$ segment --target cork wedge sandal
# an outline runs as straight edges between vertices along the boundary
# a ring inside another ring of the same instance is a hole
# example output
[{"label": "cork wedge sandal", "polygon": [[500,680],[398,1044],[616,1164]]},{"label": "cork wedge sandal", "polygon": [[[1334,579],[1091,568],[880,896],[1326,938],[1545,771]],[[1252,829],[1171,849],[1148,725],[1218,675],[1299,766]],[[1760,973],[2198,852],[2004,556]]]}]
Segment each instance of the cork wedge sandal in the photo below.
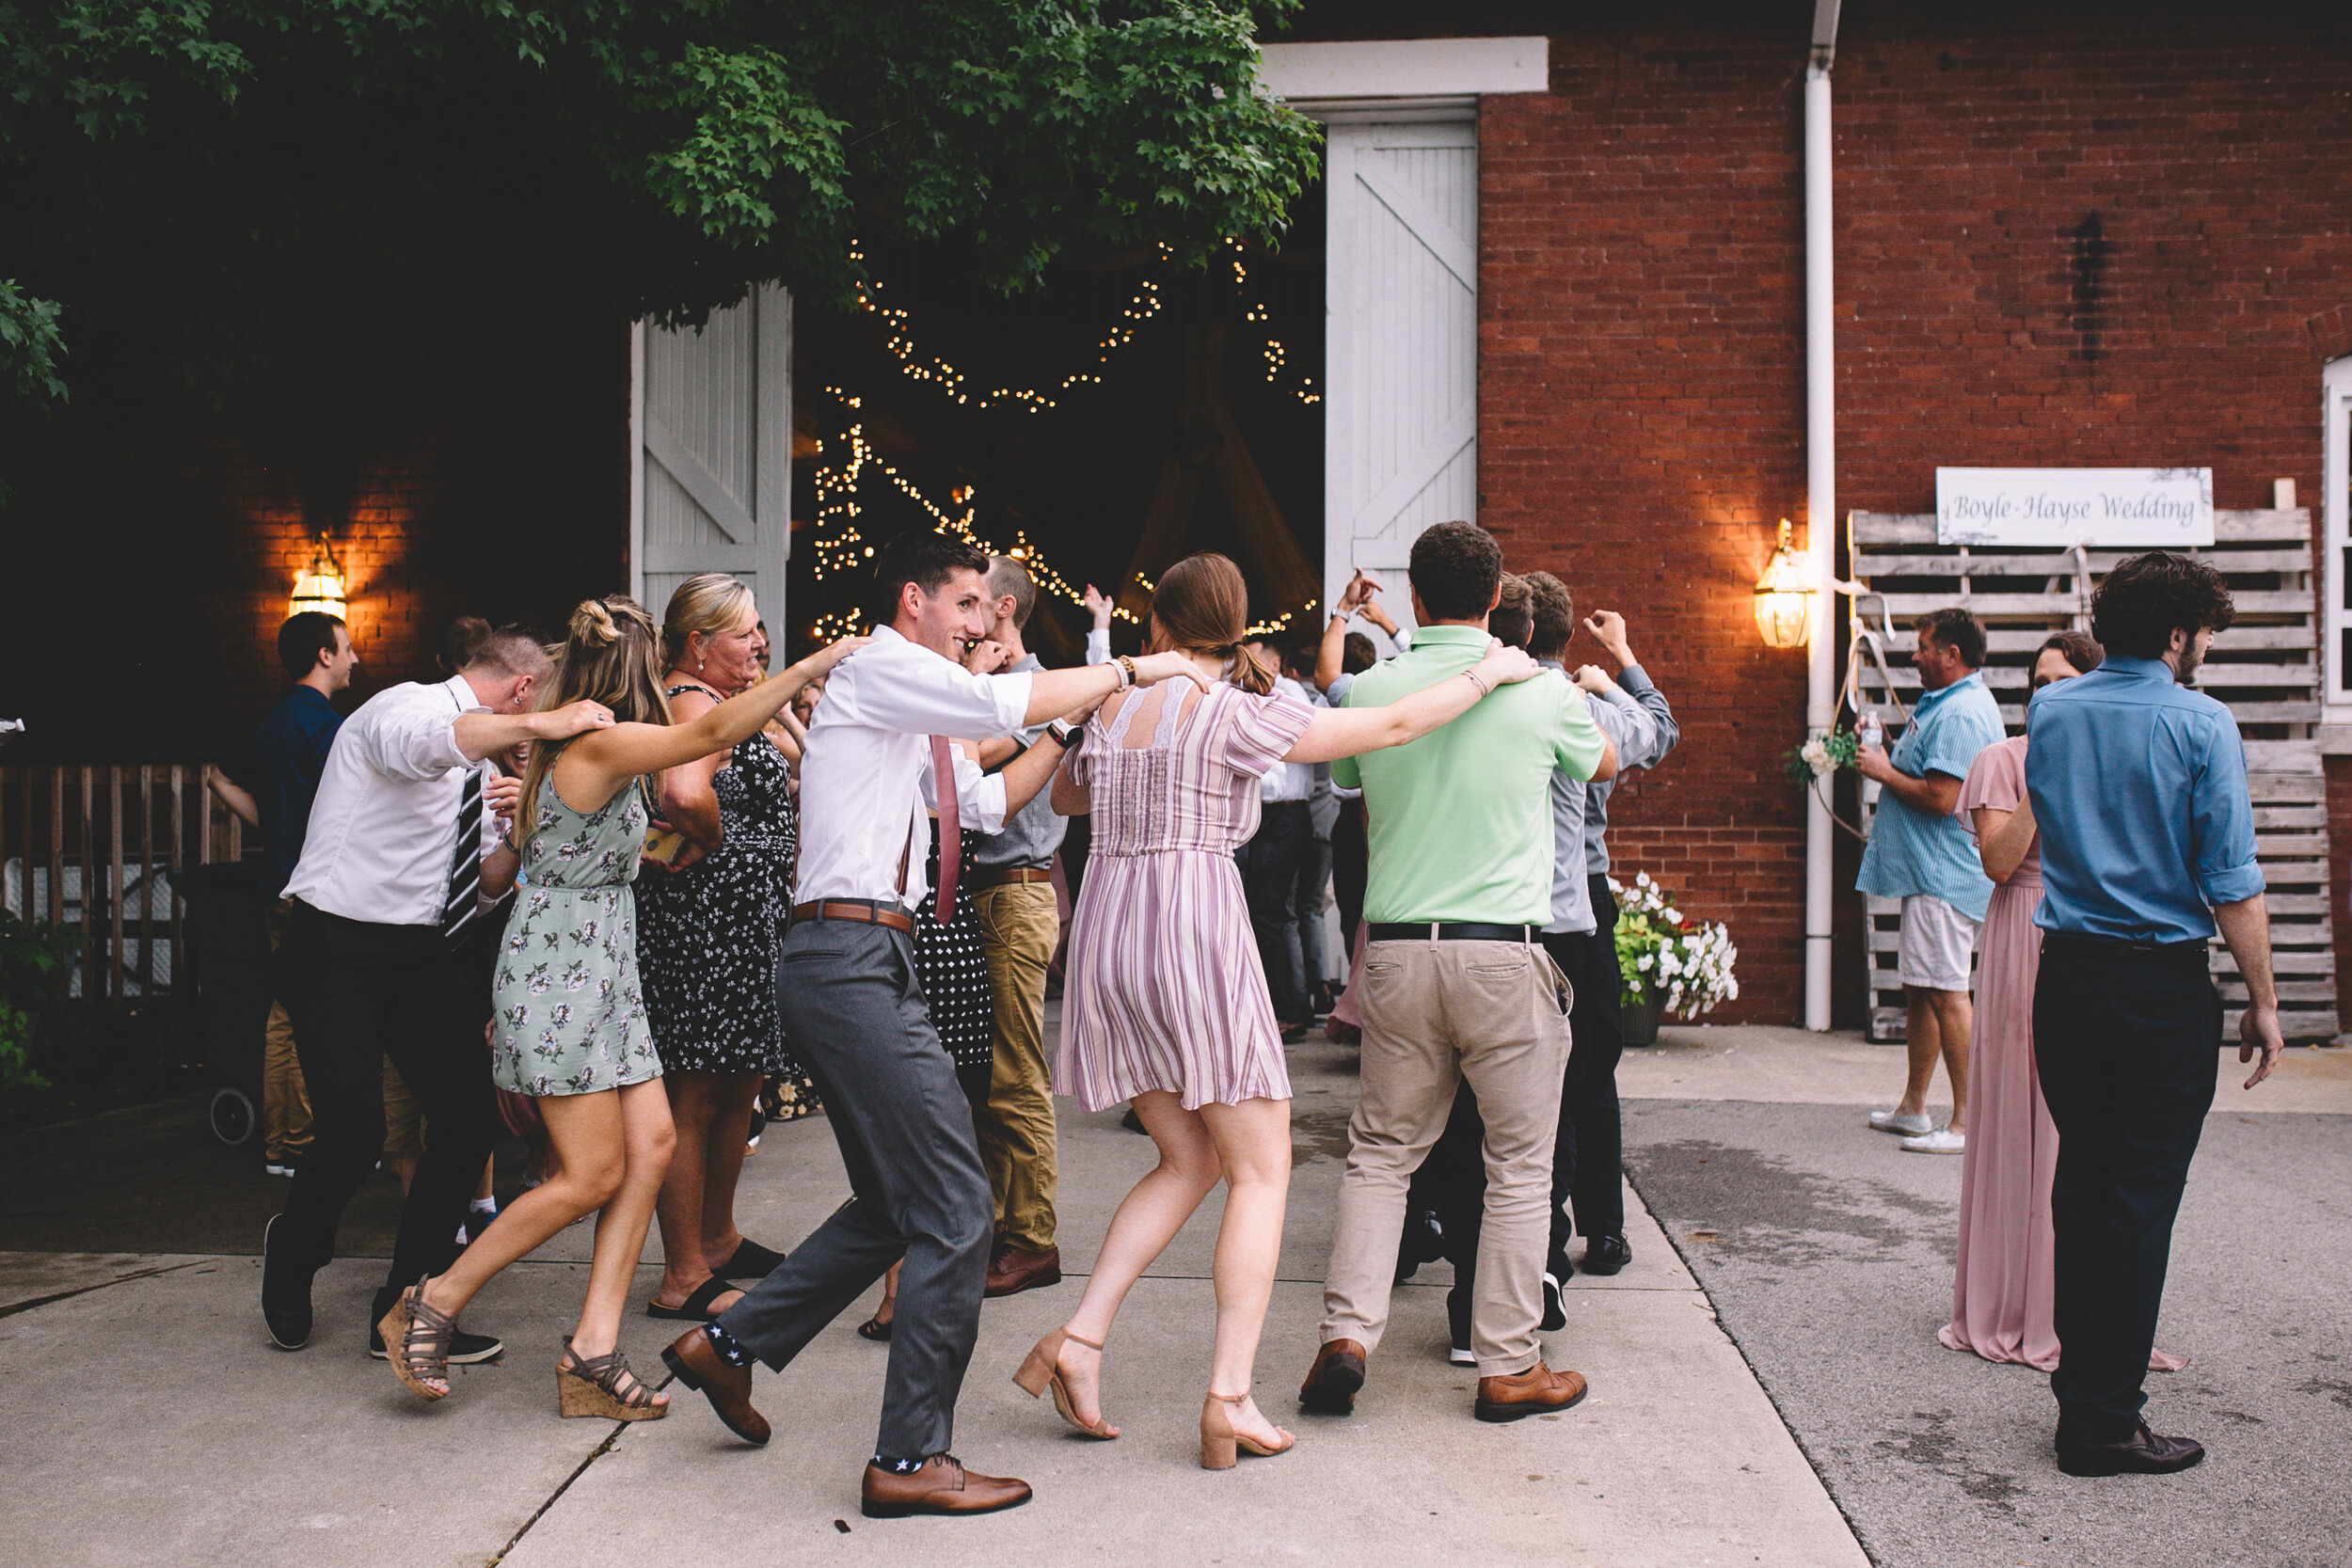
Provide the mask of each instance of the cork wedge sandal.
[{"label": "cork wedge sandal", "polygon": [[411,1391],[426,1401],[438,1401],[448,1395],[448,1360],[456,1320],[421,1301],[420,1285],[405,1289],[378,1324],[379,1335],[390,1353],[387,1358],[397,1379]]},{"label": "cork wedge sandal", "polygon": [[660,1419],[668,1414],[668,1402],[634,1374],[620,1349],[594,1357],[581,1357],[566,1337],[564,1358],[556,1370],[560,1414],[565,1418],[592,1418],[631,1421]]}]

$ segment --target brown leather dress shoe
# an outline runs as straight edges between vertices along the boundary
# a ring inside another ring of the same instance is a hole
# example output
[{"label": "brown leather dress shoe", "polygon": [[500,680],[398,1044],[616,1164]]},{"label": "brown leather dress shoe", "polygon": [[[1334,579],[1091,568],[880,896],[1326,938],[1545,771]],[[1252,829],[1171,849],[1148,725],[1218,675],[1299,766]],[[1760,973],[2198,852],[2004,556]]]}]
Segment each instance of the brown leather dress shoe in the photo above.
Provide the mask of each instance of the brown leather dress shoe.
[{"label": "brown leather dress shoe", "polygon": [[1321,1345],[1298,1394],[1301,1407],[1312,1413],[1343,1416],[1352,1414],[1355,1397],[1365,1381],[1366,1348],[1359,1342],[1349,1338],[1338,1338]]},{"label": "brown leather dress shoe", "polygon": [[983,1293],[988,1297],[1001,1297],[1062,1282],[1058,1245],[1050,1245],[1042,1252],[1032,1252],[1008,1243],[1000,1246],[990,1263]]},{"label": "brown leather dress shoe", "polygon": [[1030,1499],[1032,1490],[1025,1481],[1009,1478],[990,1477],[969,1472],[953,1455],[942,1454],[930,1457],[915,1471],[902,1475],[869,1464],[865,1471],[862,1488],[862,1513],[872,1518],[904,1517],[921,1514],[948,1515],[982,1514],[1020,1506]]},{"label": "brown leather dress shoe", "polygon": [[1588,1387],[1582,1375],[1573,1370],[1551,1370],[1540,1360],[1521,1373],[1481,1377],[1473,1413],[1481,1421],[1502,1422],[1566,1410],[1584,1399]]},{"label": "brown leather dress shoe", "polygon": [[704,1393],[724,1425],[746,1443],[764,1446],[771,1438],[770,1422],[750,1403],[753,1377],[751,1366],[733,1367],[721,1357],[700,1326],[690,1330],[661,1352],[663,1361],[685,1387]]},{"label": "brown leather dress shoe", "polygon": [[2201,1445],[2191,1439],[2155,1434],[2143,1420],[2129,1438],[2114,1443],[2075,1443],[2060,1439],[2056,1445],[2058,1466],[2065,1474],[2079,1477],[2108,1477],[2126,1473],[2170,1474],[2193,1466],[2206,1456]]}]

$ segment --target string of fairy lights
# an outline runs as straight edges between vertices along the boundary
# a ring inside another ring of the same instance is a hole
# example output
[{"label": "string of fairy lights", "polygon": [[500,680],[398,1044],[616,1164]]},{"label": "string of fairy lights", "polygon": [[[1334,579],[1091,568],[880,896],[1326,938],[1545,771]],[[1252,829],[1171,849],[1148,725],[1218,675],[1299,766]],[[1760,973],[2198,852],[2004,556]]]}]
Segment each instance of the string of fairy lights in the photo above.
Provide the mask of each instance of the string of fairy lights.
[{"label": "string of fairy lights", "polygon": [[[813,531],[817,578],[859,567],[875,554],[855,523],[863,509],[857,498],[867,469],[872,468],[931,518],[937,531],[955,534],[986,553],[1022,560],[1043,590],[1083,606],[1085,594],[1042,557],[1021,530],[1006,547],[984,539],[974,527],[976,486],[960,486],[950,496],[959,513],[942,507],[881,455],[866,437],[861,397],[836,386],[826,388],[852,415],[841,436],[818,443],[819,463],[813,477],[818,502]],[[882,282],[870,278],[858,287],[857,304],[883,326],[884,346],[907,379],[933,388],[960,406],[1038,414],[1059,407],[1059,394],[1104,384],[1103,371],[1165,307],[1158,279],[1142,280],[1113,324],[1096,340],[1094,366],[1064,376],[1050,393],[1031,388],[977,388],[968,374],[942,356],[922,352],[908,309],[881,303]],[[850,634],[862,626],[862,615],[853,610],[822,614],[811,629],[819,641]],[[1261,350],[1266,384],[1277,385],[1287,369],[1287,350],[1269,329]],[[1246,250],[1240,239],[1228,236],[1229,263],[1237,293],[1248,287]],[[1287,612],[1247,628],[1249,636],[1275,635],[1289,628],[1298,612]],[[1322,402],[1311,377],[1303,377],[1289,394],[1309,406]],[[1261,299],[1245,310],[1245,320],[1254,325],[1271,323],[1271,309]],[[1136,625],[1138,618],[1125,608],[1114,608],[1113,618]],[[1148,594],[1154,586],[1140,571],[1134,576]],[[863,261],[862,249],[852,245],[850,261]]]}]

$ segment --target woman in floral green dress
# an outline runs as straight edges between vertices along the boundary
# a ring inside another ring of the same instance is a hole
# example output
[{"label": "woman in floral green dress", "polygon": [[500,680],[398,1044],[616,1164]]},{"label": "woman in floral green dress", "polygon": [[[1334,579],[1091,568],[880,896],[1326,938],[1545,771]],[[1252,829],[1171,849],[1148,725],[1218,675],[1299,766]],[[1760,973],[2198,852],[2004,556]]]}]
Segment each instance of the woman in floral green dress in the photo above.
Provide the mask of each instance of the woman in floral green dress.
[{"label": "woman in floral green dress", "polygon": [[864,641],[845,640],[684,723],[672,726],[660,685],[660,631],[641,606],[620,595],[579,606],[542,705],[591,700],[612,710],[612,725],[533,750],[518,808],[523,899],[505,934],[496,972],[492,1079],[501,1087],[536,1097],[561,1167],[554,1177],[519,1197],[447,1270],[406,1291],[380,1325],[397,1378],[428,1401],[447,1395],[446,1356],[458,1313],[489,1278],[587,1213],[600,1210],[585,1306],[556,1370],[561,1414],[638,1421],[665,1415],[668,1402],[634,1376],[617,1345],[618,1327],[675,1138],[638,977],[631,886],[660,771],[747,740],[799,691]]}]

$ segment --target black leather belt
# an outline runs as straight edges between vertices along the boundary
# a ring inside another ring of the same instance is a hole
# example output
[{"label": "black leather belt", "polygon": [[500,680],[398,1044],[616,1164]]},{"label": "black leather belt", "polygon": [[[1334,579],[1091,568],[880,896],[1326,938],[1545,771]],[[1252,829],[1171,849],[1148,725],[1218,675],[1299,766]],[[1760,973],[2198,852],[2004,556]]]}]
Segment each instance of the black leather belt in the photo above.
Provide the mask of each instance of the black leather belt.
[{"label": "black leather belt", "polygon": [[2206,971],[2210,962],[2210,943],[2202,941],[2165,943],[2102,939],[2046,931],[2042,938],[2042,955],[2049,957],[2115,960],[2123,959],[2153,961]]},{"label": "black leather belt", "polygon": [[1502,925],[1480,923],[1413,923],[1409,924],[1375,924],[1371,926],[1370,942],[1473,941],[1527,943],[1535,940],[1537,928],[1527,925]]}]

